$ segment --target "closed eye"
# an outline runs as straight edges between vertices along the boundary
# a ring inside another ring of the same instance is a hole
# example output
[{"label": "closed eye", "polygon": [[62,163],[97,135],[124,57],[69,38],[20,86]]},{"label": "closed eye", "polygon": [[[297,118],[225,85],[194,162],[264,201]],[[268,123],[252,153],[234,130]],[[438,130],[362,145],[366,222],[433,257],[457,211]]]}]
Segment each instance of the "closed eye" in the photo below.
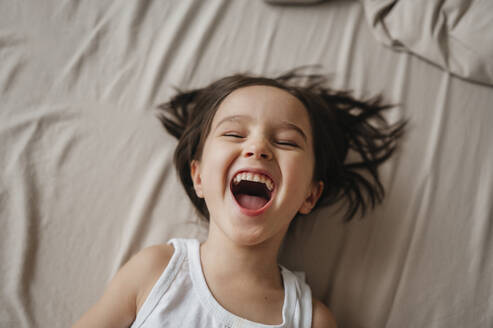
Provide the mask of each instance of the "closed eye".
[{"label": "closed eye", "polygon": [[238,134],[231,133],[227,133],[222,136],[228,137],[239,138],[243,138],[243,136]]},{"label": "closed eye", "polygon": [[286,141],[277,141],[276,144],[283,146],[297,147],[299,146],[295,143]]}]

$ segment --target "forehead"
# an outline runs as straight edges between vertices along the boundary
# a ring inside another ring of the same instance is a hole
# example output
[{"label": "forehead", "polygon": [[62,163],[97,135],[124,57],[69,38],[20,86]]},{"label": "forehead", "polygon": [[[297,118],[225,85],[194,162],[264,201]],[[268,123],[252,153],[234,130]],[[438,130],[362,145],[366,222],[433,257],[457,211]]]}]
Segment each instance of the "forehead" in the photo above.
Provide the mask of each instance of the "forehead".
[{"label": "forehead", "polygon": [[217,124],[222,118],[235,115],[244,115],[249,116],[254,120],[258,122],[288,122],[296,125],[303,129],[307,132],[310,131],[310,122],[307,110],[301,101],[286,91],[275,87],[269,86],[256,85],[241,88],[234,91],[225,98],[220,105],[213,119],[213,125]]}]

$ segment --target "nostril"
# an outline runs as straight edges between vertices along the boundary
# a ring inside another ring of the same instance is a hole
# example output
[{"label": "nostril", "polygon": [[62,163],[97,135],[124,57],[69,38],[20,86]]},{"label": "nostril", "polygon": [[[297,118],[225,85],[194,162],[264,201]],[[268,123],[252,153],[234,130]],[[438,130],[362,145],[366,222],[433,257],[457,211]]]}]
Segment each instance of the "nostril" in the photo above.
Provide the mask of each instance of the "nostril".
[{"label": "nostril", "polygon": [[270,157],[268,153],[260,152],[245,152],[245,156],[248,157],[253,157],[265,159],[269,159]]}]

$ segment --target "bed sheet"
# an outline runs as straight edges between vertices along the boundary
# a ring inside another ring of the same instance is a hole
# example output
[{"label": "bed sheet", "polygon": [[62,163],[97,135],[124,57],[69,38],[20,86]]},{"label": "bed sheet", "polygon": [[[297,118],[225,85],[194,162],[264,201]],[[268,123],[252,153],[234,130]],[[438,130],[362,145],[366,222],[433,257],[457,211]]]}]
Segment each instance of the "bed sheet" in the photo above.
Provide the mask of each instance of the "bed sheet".
[{"label": "bed sheet", "polygon": [[398,50],[411,52],[439,66],[455,75],[468,80],[493,86],[493,1],[463,0],[447,0],[439,1],[417,0],[410,1],[402,0],[362,0],[366,16],[376,38],[386,45]]},{"label": "bed sheet", "polygon": [[341,327],[493,327],[493,205],[492,88],[463,81],[410,54],[393,52],[374,39],[359,1],[330,1],[314,6],[273,6],[261,1],[191,0],[147,1],[0,1],[0,267],[0,327],[67,327],[95,302],[117,270],[138,249],[176,237],[206,238],[207,225],[198,218],[179,183],[171,160],[176,141],[164,131],[155,116],[156,106],[174,93],[174,86],[185,89],[202,86],[224,75],[248,71],[257,74],[277,74],[300,65],[321,64],[331,76],[331,85],[337,89],[351,89],[357,97],[367,98],[378,93],[399,106],[387,115],[392,122],[404,117],[409,119],[408,131],[397,154],[381,170],[387,192],[386,201],[363,219],[344,224],[335,208],[320,209],[302,220],[286,238],[279,260],[294,271],[304,271],[315,296],[329,305]]}]

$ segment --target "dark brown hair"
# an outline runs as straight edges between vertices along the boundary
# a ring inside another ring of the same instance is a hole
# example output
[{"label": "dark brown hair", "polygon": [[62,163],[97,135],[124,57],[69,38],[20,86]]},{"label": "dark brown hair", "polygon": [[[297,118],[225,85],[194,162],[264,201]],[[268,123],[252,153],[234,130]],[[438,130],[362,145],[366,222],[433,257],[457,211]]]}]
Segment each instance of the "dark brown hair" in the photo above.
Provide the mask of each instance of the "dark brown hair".
[{"label": "dark brown hair", "polygon": [[[208,220],[209,215],[204,199],[196,196],[190,173],[190,165],[192,160],[201,158],[204,143],[210,131],[212,120],[221,102],[234,90],[251,85],[261,85],[277,87],[288,92],[297,98],[304,104],[309,116],[313,133],[313,143],[315,158],[314,181],[323,181],[324,187],[322,194],[315,207],[333,204],[345,198],[348,206],[344,217],[347,222],[352,219],[359,209],[364,216],[369,203],[373,207],[382,201],[385,193],[378,172],[378,166],[390,157],[396,148],[396,142],[403,133],[406,122],[402,120],[390,126],[380,112],[393,106],[381,104],[381,96],[365,101],[354,99],[349,92],[334,91],[326,87],[327,79],[324,75],[299,73],[300,69],[296,69],[274,78],[261,77],[244,74],[238,74],[223,78],[203,88],[183,92],[179,91],[169,102],[159,105],[158,117],[168,132],[179,140],[174,156],[174,162],[183,186],[196,209]],[[355,152],[359,160],[346,162],[350,150]]]}]

